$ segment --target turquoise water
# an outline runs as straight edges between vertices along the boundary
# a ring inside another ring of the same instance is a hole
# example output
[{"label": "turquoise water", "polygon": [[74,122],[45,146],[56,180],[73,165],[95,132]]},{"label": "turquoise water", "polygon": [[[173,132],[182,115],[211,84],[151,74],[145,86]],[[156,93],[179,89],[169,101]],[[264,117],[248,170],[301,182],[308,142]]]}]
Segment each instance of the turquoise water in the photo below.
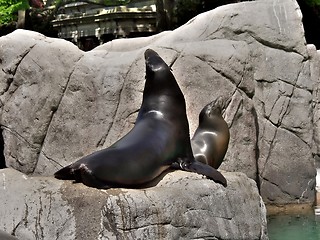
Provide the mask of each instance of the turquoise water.
[{"label": "turquoise water", "polygon": [[320,240],[320,216],[316,217],[312,214],[300,215],[276,215],[268,217],[268,230],[269,240]]}]

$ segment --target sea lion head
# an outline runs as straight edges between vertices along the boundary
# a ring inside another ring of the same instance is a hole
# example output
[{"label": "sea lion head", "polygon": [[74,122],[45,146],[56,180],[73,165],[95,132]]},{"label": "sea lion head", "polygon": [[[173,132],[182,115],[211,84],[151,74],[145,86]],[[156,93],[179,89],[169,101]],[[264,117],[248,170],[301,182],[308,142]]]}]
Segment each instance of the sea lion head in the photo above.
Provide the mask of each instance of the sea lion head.
[{"label": "sea lion head", "polygon": [[225,103],[221,97],[218,97],[217,99],[211,102],[204,107],[201,111],[199,115],[199,123],[204,124],[207,122],[211,125],[211,122],[216,118],[222,118],[222,112],[224,108]]}]

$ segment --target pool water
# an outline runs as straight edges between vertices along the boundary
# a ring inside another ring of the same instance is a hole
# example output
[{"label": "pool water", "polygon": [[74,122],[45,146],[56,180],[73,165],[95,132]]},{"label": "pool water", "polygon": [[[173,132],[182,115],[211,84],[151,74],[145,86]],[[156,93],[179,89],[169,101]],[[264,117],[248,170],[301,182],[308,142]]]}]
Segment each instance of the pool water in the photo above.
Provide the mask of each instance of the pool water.
[{"label": "pool water", "polygon": [[320,240],[320,216],[316,216],[313,214],[305,214],[303,215],[278,215],[268,216],[268,230],[269,240]]}]

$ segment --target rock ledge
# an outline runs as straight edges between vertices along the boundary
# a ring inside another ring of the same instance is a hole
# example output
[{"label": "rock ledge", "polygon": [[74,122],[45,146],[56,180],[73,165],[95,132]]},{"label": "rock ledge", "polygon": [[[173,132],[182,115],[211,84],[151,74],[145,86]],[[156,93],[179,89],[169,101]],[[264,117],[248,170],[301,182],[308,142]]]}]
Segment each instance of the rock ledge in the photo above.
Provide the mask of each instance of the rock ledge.
[{"label": "rock ledge", "polygon": [[22,240],[47,239],[67,240],[80,239],[217,239],[247,239],[267,239],[266,210],[258,191],[255,182],[241,173],[224,173],[228,181],[227,189],[197,174],[180,171],[171,172],[163,176],[156,186],[143,189],[128,189],[118,188],[103,190],[89,188],[82,184],[74,184],[70,181],[60,181],[50,177],[29,177],[13,169],[2,169],[0,173],[0,201],[4,207],[0,208],[0,215],[3,216],[0,221],[0,229],[13,234]]}]

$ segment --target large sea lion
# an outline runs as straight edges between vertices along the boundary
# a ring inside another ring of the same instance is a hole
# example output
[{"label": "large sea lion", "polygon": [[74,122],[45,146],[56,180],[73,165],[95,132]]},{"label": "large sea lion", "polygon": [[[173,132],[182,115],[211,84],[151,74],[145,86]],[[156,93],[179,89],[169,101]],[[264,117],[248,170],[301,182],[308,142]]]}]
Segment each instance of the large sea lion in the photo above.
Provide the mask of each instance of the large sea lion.
[{"label": "large sea lion", "polygon": [[228,147],[230,135],[228,126],[221,114],[222,101],[219,97],[217,100],[210,103],[205,106],[202,110],[199,115],[199,125],[195,132],[191,142],[193,153],[196,160],[209,165],[217,169],[221,164],[223,160]]},{"label": "large sea lion", "polygon": [[55,173],[55,177],[59,179],[73,179],[77,182],[83,182],[85,185],[98,188],[106,188],[118,186],[133,186],[148,183],[174,164],[178,165],[183,170],[195,172],[202,174],[213,180],[227,186],[226,179],[215,169],[194,159],[189,136],[189,127],[186,112],[185,99],[169,67],[155,51],[149,49],[145,51],[146,73],[146,80],[143,95],[142,104],[134,127],[129,133],[108,148],[95,152],[60,170]]}]

